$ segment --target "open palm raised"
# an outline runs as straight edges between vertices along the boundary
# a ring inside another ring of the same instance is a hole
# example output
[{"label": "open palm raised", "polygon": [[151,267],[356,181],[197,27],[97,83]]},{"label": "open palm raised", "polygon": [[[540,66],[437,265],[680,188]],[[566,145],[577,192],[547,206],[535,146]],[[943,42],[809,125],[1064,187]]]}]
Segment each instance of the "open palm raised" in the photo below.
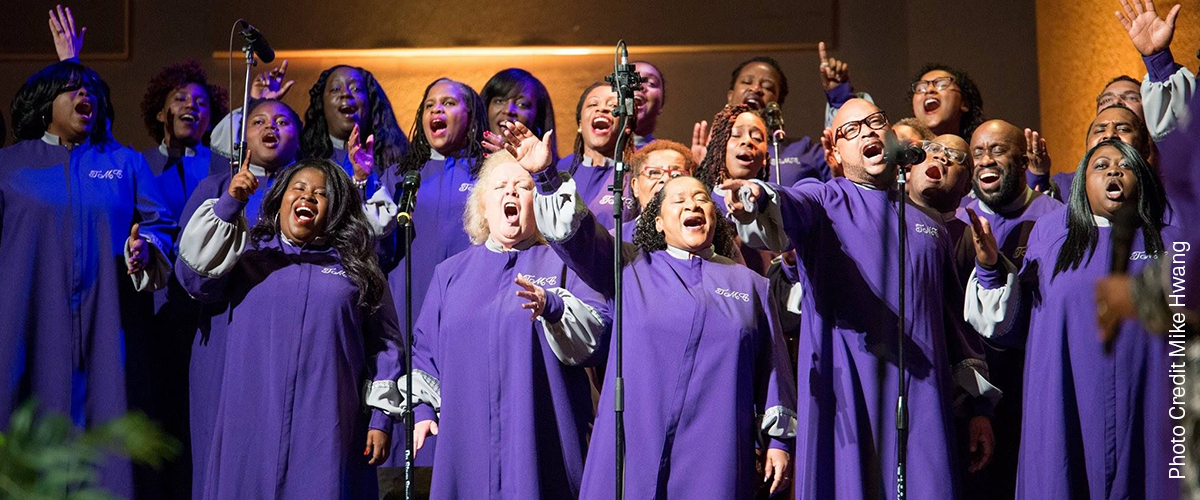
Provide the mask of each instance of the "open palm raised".
[{"label": "open palm raised", "polygon": [[1114,12],[1127,32],[1136,49],[1144,56],[1149,56],[1167,49],[1171,43],[1175,29],[1176,20],[1182,5],[1175,5],[1168,14],[1165,20],[1159,17],[1156,12],[1153,0],[1145,0],[1144,3],[1137,0],[1119,0],[1123,11]]}]

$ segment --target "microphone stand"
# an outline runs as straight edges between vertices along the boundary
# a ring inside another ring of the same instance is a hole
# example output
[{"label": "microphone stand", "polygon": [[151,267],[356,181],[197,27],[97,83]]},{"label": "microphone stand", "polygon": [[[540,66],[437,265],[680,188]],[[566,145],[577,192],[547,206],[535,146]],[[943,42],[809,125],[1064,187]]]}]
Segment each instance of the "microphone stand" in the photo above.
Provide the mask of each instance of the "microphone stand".
[{"label": "microphone stand", "polygon": [[614,240],[614,311],[613,340],[615,349],[614,370],[614,412],[616,456],[615,473],[616,500],[624,499],[625,464],[624,395],[623,360],[622,354],[623,336],[622,313],[623,289],[623,236],[620,229],[623,221],[624,201],[623,197],[624,177],[626,170],[623,153],[630,136],[626,131],[634,127],[636,122],[636,108],[634,104],[634,92],[640,89],[642,80],[632,64],[628,64],[628,54],[625,41],[619,40],[614,58],[614,73],[606,78],[618,95],[618,107],[612,114],[619,118],[619,130],[614,157],[615,166],[613,183],[610,187],[614,197],[614,207],[613,212],[616,230]]},{"label": "microphone stand", "polygon": [[781,171],[779,151],[779,141],[784,132],[781,126],[772,133],[772,141],[773,159],[772,161],[775,172],[775,182],[782,185]]},{"label": "microphone stand", "polygon": [[898,333],[897,342],[898,354],[897,358],[899,371],[895,422],[897,433],[897,453],[896,486],[897,500],[906,500],[906,471],[908,432],[908,405],[905,358],[906,322],[905,306],[907,234],[906,215],[907,199],[905,165],[896,165],[896,184],[898,192],[898,283],[899,287],[898,304]]},{"label": "microphone stand", "polygon": [[251,75],[252,69],[256,64],[253,46],[251,40],[247,39],[242,49],[245,56],[245,64],[246,68],[242,109],[239,128],[240,133],[236,142],[231,144],[233,151],[231,162],[232,175],[236,175],[244,158],[247,145],[246,138],[247,116],[249,112],[247,108],[249,103],[249,95],[251,84]]},{"label": "microphone stand", "polygon": [[412,264],[411,246],[414,229],[412,214],[416,205],[416,189],[405,177],[404,192],[401,196],[397,221],[402,229],[404,263],[405,273],[405,360],[407,372],[405,392],[408,398],[403,417],[406,431],[405,466],[405,500],[413,500],[414,475],[413,471],[415,454],[413,437],[415,428],[414,408],[415,404],[412,387],[414,370],[413,363],[413,353],[414,335],[413,331]]}]

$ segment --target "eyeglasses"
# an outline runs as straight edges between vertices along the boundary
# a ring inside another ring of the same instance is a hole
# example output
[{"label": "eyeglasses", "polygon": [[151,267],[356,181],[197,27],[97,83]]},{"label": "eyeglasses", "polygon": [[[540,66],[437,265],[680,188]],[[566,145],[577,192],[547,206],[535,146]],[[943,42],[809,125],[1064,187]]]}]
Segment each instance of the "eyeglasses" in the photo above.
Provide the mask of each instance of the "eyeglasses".
[{"label": "eyeglasses", "polygon": [[1120,102],[1141,103],[1141,96],[1139,91],[1128,91],[1120,94],[1108,93],[1101,94],[1097,99],[1097,107],[1102,109],[1119,103]]},{"label": "eyeglasses", "polygon": [[922,141],[921,146],[925,151],[932,155],[943,154],[951,161],[960,165],[964,165],[969,154],[965,151],[949,147],[939,143],[931,141]]},{"label": "eyeglasses", "polygon": [[669,168],[650,166],[642,168],[641,175],[652,181],[656,181],[664,177],[664,175],[669,175],[671,179],[687,174],[683,169],[675,168]]},{"label": "eyeglasses", "polygon": [[890,124],[883,110],[869,115],[861,120],[847,122],[838,128],[835,134],[834,140],[836,141],[839,137],[844,138],[849,141],[856,138],[860,135],[862,125],[865,125],[874,130],[881,130]]},{"label": "eyeglasses", "polygon": [[951,88],[951,85],[956,83],[953,77],[941,77],[933,80],[923,80],[915,82],[912,84],[911,88],[915,94],[923,94],[929,92],[932,88],[938,91],[945,91]]}]

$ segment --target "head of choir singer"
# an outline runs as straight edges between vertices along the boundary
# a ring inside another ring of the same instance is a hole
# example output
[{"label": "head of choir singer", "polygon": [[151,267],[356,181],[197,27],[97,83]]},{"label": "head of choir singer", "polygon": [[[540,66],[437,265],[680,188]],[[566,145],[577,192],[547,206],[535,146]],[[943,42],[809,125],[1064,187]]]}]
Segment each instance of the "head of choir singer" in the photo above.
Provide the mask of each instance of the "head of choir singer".
[{"label": "head of choir singer", "polygon": [[156,143],[162,143],[169,147],[192,147],[208,140],[208,136],[218,120],[228,112],[227,106],[228,96],[224,88],[208,82],[205,72],[198,62],[191,60],[167,66],[151,79],[141,104],[142,117],[149,133]]},{"label": "head of choir singer", "polygon": [[477,182],[468,199],[463,217],[464,227],[473,244],[482,244],[489,240],[508,250],[533,238],[541,238],[537,229],[533,206],[535,184],[532,177],[508,151],[500,151],[489,156],[481,168]]},{"label": "head of choir singer", "polygon": [[113,109],[109,97],[109,87],[96,71],[75,62],[61,61],[50,65],[32,75],[21,87],[12,102],[12,119],[15,138],[19,140],[36,140],[48,133],[57,137],[64,143],[79,144],[89,139],[95,143],[104,143],[110,139],[110,125],[113,115]]}]

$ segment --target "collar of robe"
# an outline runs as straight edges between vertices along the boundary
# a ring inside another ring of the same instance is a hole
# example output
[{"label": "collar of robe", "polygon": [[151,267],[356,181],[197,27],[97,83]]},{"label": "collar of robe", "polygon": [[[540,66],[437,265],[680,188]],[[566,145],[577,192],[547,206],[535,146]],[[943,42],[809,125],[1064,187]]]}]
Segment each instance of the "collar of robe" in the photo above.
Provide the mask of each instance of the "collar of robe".
[{"label": "collar of robe", "polygon": [[42,141],[46,143],[53,146],[60,146],[65,147],[69,150],[73,149],[79,145],[75,143],[64,142],[59,136],[52,134],[47,131],[43,134]]},{"label": "collar of robe", "polygon": [[346,141],[342,140],[330,135],[329,138],[331,142],[334,149],[341,150],[346,150]]},{"label": "collar of robe", "polygon": [[281,242],[286,246],[300,250],[309,249],[313,247],[324,247],[326,244],[326,239],[323,237],[315,237],[312,242],[306,243],[295,242],[289,238],[281,231],[279,234]]},{"label": "collar of robe", "polygon": [[[160,153],[169,158],[171,157],[170,150],[167,145],[165,139],[160,145],[158,149]],[[185,147],[183,151],[185,157],[194,157],[196,154],[196,150],[192,147]]]},{"label": "collar of robe", "polygon": [[672,257],[681,260],[689,260],[695,256],[704,260],[713,261],[717,256],[713,245],[693,253],[689,251],[669,245],[667,245],[667,253]]},{"label": "collar of robe", "polygon": [[[580,164],[581,166],[594,167],[598,165],[593,165],[592,158],[585,153]],[[605,157],[604,164],[599,166],[609,167],[614,166],[611,158]]]},{"label": "collar of robe", "polygon": [[980,199],[979,207],[985,212],[991,214],[1008,214],[1020,211],[1026,207],[1033,199],[1038,194],[1033,189],[1026,187],[1025,191],[1013,201],[995,211]]},{"label": "collar of robe", "polygon": [[948,212],[940,212],[941,222],[946,223],[953,221],[957,219],[957,211],[950,211]]},{"label": "collar of robe", "polygon": [[496,253],[517,252],[526,250],[539,243],[538,235],[533,235],[510,248],[506,248],[501,244],[495,241],[490,237],[486,240],[484,244],[487,249]]},{"label": "collar of robe", "polygon": [[265,167],[251,163],[249,166],[249,169],[252,174],[257,177],[272,177],[272,179],[277,172],[278,174],[278,170],[269,174],[266,170]]},{"label": "collar of robe", "polygon": [[446,155],[441,153],[435,149],[431,148],[430,151],[430,160],[446,160],[447,158],[460,159],[465,158],[468,153],[468,148]]},{"label": "collar of robe", "polygon": [[1092,216],[1096,227],[1111,227],[1111,220],[1105,217],[1099,215],[1093,214]]}]

